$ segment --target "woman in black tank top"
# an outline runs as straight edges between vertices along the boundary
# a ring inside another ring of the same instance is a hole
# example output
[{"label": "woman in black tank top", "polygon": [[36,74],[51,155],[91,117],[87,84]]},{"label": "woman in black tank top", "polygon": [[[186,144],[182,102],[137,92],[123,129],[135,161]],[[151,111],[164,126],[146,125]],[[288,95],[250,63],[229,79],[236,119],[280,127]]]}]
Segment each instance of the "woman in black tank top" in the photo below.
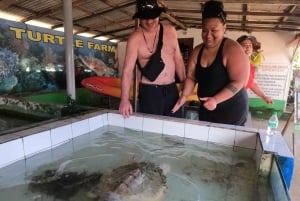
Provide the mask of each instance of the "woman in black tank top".
[{"label": "woman in black tank top", "polygon": [[187,96],[191,94],[195,84],[199,84],[197,93],[200,102],[199,111],[199,120],[220,123],[236,125],[244,125],[247,119],[248,111],[248,98],[247,93],[244,87],[248,79],[249,73],[249,61],[239,44],[232,40],[223,36],[226,30],[226,14],[223,10],[223,3],[216,1],[209,1],[204,4],[202,15],[203,22],[202,25],[202,35],[203,43],[195,47],[190,57],[187,72],[187,76],[182,94],[172,112],[176,112],[186,101]]}]

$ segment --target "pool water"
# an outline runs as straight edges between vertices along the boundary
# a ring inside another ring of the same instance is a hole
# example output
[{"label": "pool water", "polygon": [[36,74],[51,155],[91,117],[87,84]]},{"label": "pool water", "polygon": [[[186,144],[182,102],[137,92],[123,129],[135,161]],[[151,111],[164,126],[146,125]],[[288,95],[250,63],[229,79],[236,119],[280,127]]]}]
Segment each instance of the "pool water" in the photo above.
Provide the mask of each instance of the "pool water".
[{"label": "pool water", "polygon": [[[47,170],[55,170],[60,173],[67,172],[86,172],[90,174],[95,173],[106,173],[117,167],[136,161],[141,161],[152,162],[161,167],[166,171],[167,183],[167,193],[163,196],[162,201],[233,201],[237,200],[250,201],[258,201],[262,199],[257,196],[262,193],[258,189],[268,189],[267,182],[259,182],[263,179],[258,177],[254,159],[255,150],[229,147],[201,141],[138,131],[112,126],[106,126],[82,136],[75,138],[71,141],[58,147],[51,151],[45,151],[30,158],[0,169],[0,201],[26,201],[32,200],[39,201],[56,200],[81,201],[88,200],[86,194],[90,187],[85,186],[67,195],[63,198],[59,195],[36,191],[32,192],[28,186],[34,177],[41,174]],[[265,187],[261,186],[264,183]]]}]

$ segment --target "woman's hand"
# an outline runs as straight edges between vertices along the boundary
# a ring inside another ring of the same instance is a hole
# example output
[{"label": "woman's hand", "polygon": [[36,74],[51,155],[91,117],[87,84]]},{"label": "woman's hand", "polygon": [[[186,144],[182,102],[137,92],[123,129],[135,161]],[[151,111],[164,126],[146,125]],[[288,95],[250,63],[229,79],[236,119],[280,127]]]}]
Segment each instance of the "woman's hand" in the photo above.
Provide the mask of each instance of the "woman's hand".
[{"label": "woman's hand", "polygon": [[216,109],[217,105],[216,99],[212,97],[202,97],[204,98],[199,98],[200,102],[203,102],[203,105],[207,110],[212,111]]},{"label": "woman's hand", "polygon": [[273,102],[272,98],[264,95],[263,97],[262,95],[262,99],[268,104],[272,105],[273,103]]}]

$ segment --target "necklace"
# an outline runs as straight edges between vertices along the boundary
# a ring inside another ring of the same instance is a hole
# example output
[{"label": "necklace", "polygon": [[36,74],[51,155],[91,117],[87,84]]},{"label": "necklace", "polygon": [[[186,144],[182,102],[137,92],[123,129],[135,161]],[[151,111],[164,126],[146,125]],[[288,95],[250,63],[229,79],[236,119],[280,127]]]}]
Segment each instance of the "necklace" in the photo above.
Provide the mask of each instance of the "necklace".
[{"label": "necklace", "polygon": [[153,53],[156,40],[157,36],[157,32],[159,31],[156,31],[153,43],[152,48],[151,50],[148,44],[147,40],[145,36],[145,34],[143,30],[143,29],[142,27],[142,32],[144,40],[146,44],[147,48],[150,53]]}]

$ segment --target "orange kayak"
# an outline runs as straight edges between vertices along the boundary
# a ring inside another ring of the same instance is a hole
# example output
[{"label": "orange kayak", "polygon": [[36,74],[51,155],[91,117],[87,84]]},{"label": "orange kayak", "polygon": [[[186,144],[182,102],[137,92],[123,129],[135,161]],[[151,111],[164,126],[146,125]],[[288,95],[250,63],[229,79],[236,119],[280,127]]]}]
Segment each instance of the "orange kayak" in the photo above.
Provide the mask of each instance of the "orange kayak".
[{"label": "orange kayak", "polygon": [[[94,77],[89,77],[82,80],[81,83],[84,87],[91,91],[98,93],[103,94],[114,97],[119,98],[121,97],[121,79],[119,78],[112,77],[96,76],[92,76]],[[188,97],[187,101],[198,101],[197,92],[197,87],[195,87],[192,94]],[[132,84],[131,87],[130,94],[130,98],[131,100],[133,99],[133,95]]]},{"label": "orange kayak", "polygon": [[[96,77],[89,77],[82,80],[81,83],[84,87],[91,91],[98,93],[103,94],[114,97],[119,98],[121,97],[121,80],[120,78],[108,77],[98,76],[94,76]],[[133,97],[132,88],[131,90],[130,98],[132,101]]]}]

